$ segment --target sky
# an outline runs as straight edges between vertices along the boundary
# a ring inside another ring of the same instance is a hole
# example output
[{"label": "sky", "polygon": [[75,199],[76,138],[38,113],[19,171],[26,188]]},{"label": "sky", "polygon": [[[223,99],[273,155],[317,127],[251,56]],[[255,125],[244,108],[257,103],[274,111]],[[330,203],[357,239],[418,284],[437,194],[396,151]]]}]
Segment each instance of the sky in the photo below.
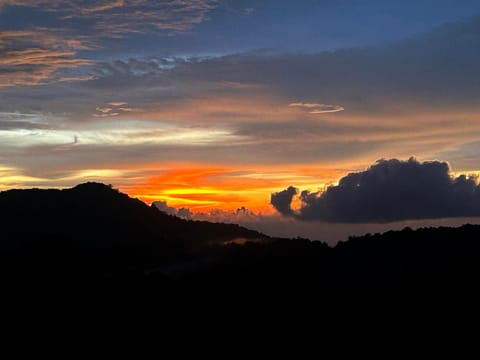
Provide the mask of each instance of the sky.
[{"label": "sky", "polygon": [[349,0],[130,0],[0,0],[0,189],[68,187],[87,181],[106,182],[131,195],[185,217],[241,223],[277,236],[301,236],[336,241],[349,235],[404,226],[474,222],[480,217],[480,193],[475,176],[480,173],[480,2],[475,0],[421,0],[411,1]]}]

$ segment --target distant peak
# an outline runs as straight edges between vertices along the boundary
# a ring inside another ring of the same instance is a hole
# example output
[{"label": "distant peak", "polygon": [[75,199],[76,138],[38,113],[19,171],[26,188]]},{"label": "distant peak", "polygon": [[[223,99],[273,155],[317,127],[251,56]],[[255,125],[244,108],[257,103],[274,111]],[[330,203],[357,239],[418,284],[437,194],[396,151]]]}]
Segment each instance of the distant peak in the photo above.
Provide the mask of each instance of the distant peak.
[{"label": "distant peak", "polygon": [[109,191],[114,190],[113,186],[111,184],[107,184],[95,182],[88,182],[80,184],[79,184],[72,188],[72,190],[82,190],[99,191],[103,191],[107,190]]}]

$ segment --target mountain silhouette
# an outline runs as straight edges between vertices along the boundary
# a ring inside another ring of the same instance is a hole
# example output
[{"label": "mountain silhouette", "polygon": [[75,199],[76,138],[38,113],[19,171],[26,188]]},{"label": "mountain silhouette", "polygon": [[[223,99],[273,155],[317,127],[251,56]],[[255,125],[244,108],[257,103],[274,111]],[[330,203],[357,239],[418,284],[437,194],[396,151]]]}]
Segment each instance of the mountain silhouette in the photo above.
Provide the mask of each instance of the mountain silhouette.
[{"label": "mountain silhouette", "polygon": [[292,288],[317,289],[337,293],[356,291],[365,291],[390,290],[408,293],[428,293],[440,291],[466,291],[474,293],[478,290],[478,279],[480,275],[480,225],[465,225],[458,228],[425,228],[414,230],[407,228],[401,231],[390,231],[383,234],[369,234],[362,236],[353,237],[332,247],[320,242],[303,239],[280,239],[267,243],[249,243],[244,246],[232,245],[220,249],[223,253],[216,264],[205,270],[204,274],[192,273],[185,276],[185,280],[196,279],[193,283],[214,288],[220,284],[229,284],[233,287],[254,288]]},{"label": "mountain silhouette", "polygon": [[[232,350],[245,352],[296,356],[300,351],[321,355],[328,346],[334,349],[368,347],[380,343],[404,346],[409,337],[424,342],[426,333],[432,334],[436,341],[451,341],[451,328],[436,325],[445,320],[445,312],[440,318],[430,305],[441,302],[445,309],[460,309],[478,291],[480,274],[480,226],[467,225],[457,228],[438,228],[410,229],[353,237],[332,247],[318,241],[272,238],[236,225],[182,220],[164,213],[103,184],[88,183],[64,190],[12,190],[0,192],[0,283],[3,299],[13,299],[4,310],[20,308],[14,315],[33,309],[27,314],[44,312],[44,306],[55,309],[64,301],[68,311],[87,308],[93,320],[87,327],[88,331],[100,331],[99,338],[104,339],[104,330],[91,325],[109,308],[118,322],[126,324],[128,312],[136,319],[140,310],[144,320],[158,314],[153,326],[183,342],[175,351],[218,352],[225,354]],[[128,327],[126,343],[137,335],[143,339],[152,336],[156,347],[161,336],[142,324]],[[422,327],[417,325],[418,318],[398,312],[409,304],[411,309],[433,314]],[[409,329],[399,337],[392,337],[392,330],[400,323]],[[459,333],[462,340],[472,335],[465,331]],[[366,331],[365,324],[373,325],[373,330]],[[183,339],[194,339],[186,347]],[[50,312],[46,312],[47,321],[51,321]]]},{"label": "mountain silhouette", "polygon": [[150,266],[167,263],[176,256],[217,243],[219,244],[239,238],[253,240],[267,239],[266,235],[231,224],[214,224],[206,222],[184,220],[164,213],[114,189],[110,186],[98,183],[85,183],[70,189],[58,190],[43,190],[37,189],[4,191],[0,193],[0,217],[2,225],[0,251],[3,267],[12,273],[27,272],[41,273],[45,270],[56,275],[63,274],[92,275],[130,271],[143,271]]},{"label": "mountain silhouette", "polygon": [[278,239],[232,224],[221,224],[185,220],[172,216],[103,184],[85,183],[70,189],[58,190],[8,190],[0,193],[1,240],[0,245],[0,276],[4,283],[12,285],[65,284],[129,286],[157,292],[166,289],[258,289],[291,288],[321,289],[336,293],[358,289],[386,289],[416,291],[433,291],[449,289],[475,290],[480,269],[480,226],[466,225],[459,228],[427,228],[414,231],[408,228],[398,231],[354,237],[333,247],[320,242],[303,239]]}]

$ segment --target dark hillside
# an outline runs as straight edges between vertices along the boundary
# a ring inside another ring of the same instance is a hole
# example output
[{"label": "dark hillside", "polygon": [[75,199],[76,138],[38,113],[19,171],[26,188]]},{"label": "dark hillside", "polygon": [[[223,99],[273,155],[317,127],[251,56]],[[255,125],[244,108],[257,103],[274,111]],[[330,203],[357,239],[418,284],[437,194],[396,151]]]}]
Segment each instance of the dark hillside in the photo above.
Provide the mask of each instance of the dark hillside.
[{"label": "dark hillside", "polygon": [[108,272],[120,269],[138,268],[142,269],[169,261],[176,256],[185,252],[198,249],[214,244],[241,238],[255,240],[268,238],[260,233],[229,224],[214,224],[206,222],[187,221],[164,213],[105,185],[97,183],[85,183],[70,189],[60,190],[42,190],[38,189],[5,191],[0,193],[0,217],[1,231],[0,254],[4,259],[4,264],[11,261],[22,266],[33,264],[36,269],[73,267],[80,271]]},{"label": "dark hillside", "polygon": [[[166,287],[178,289],[238,289],[242,290],[284,288],[320,289],[337,292],[358,290],[389,289],[427,292],[431,290],[475,290],[480,276],[480,226],[466,225],[459,228],[427,228],[414,231],[410,229],[351,238],[333,248],[319,242],[313,242],[306,239],[273,239],[237,225],[190,221],[171,216],[102,184],[88,183],[64,190],[13,190],[0,193],[1,242],[0,247],[2,278],[8,282],[21,283],[27,279],[55,281],[60,279],[65,286],[77,284],[78,280],[90,284],[91,280],[134,287],[156,292],[163,291]],[[230,242],[236,239],[248,240],[243,246]]]}]

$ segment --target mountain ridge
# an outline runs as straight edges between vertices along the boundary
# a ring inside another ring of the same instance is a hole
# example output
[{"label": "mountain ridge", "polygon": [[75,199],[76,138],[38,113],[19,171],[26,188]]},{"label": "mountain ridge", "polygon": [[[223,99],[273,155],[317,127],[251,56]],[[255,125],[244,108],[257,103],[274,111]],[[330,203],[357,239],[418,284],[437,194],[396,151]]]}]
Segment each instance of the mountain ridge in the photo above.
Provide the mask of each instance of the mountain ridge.
[{"label": "mountain ridge", "polygon": [[157,209],[118,191],[109,186],[98,183],[84,183],[68,189],[47,189],[7,190],[0,193],[0,222],[2,226],[2,240],[0,244],[0,257],[21,260],[42,267],[46,263],[65,265],[71,263],[83,269],[92,267],[101,272],[122,268],[143,268],[158,262],[162,263],[180,254],[239,238],[267,240],[268,236],[231,224],[216,224],[205,222],[184,220],[164,213]]},{"label": "mountain ridge", "polygon": [[[406,291],[428,291],[432,289],[476,289],[476,279],[480,274],[480,225],[467,225],[457,228],[421,228],[351,237],[333,247],[321,242],[298,238],[292,239],[271,238],[263,234],[236,225],[185,220],[172,216],[103,184],[87,183],[65,190],[11,190],[0,192],[0,223],[2,229],[0,247],[0,277],[13,285],[26,284],[62,283],[66,286],[117,285],[158,292],[168,289],[198,290],[203,289],[320,289],[324,291],[346,291],[380,289],[392,289]],[[244,239],[239,245],[234,239]]]}]

